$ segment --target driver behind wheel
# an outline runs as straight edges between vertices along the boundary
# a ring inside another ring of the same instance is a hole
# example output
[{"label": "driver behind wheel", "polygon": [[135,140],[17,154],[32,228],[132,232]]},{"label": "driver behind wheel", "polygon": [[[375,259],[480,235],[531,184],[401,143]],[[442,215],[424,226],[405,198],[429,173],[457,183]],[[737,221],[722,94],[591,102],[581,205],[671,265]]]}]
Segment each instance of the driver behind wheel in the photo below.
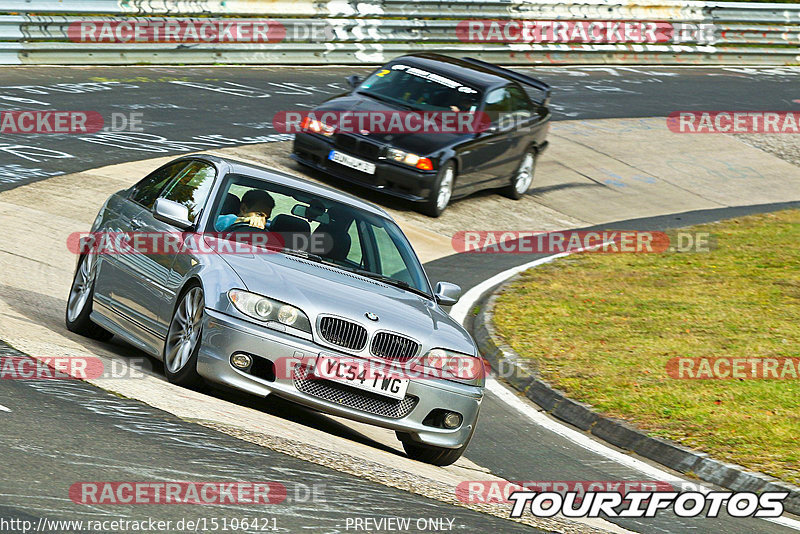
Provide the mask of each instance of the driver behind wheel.
[{"label": "driver behind wheel", "polygon": [[246,192],[243,196],[238,214],[228,214],[219,216],[215,224],[215,230],[223,232],[228,230],[235,225],[246,225],[263,230],[267,227],[271,213],[275,205],[275,201],[270,194],[263,190],[257,189],[253,189]]}]

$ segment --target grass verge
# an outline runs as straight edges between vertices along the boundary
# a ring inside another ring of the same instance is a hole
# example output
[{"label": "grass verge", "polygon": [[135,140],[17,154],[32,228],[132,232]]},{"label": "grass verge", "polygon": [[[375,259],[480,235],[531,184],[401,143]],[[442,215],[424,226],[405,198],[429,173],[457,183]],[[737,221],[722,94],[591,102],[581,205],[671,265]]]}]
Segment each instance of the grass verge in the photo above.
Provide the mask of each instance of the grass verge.
[{"label": "grass verge", "polygon": [[691,380],[670,378],[666,363],[674,357],[800,357],[800,210],[790,210],[693,227],[686,231],[710,232],[716,245],[710,252],[649,254],[578,254],[527,271],[498,297],[494,320],[499,333],[521,355],[535,360],[542,378],[577,400],[591,404],[598,412],[629,420],[652,435],[668,438],[723,459],[800,485],[800,379],[768,379]]}]

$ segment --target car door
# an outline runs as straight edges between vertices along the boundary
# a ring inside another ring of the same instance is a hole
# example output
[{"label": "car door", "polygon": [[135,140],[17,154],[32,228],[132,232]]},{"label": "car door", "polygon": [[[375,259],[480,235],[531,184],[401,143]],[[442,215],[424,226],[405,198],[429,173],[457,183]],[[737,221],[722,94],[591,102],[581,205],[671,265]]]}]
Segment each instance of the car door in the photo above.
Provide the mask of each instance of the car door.
[{"label": "car door", "polygon": [[[149,323],[147,319],[149,312],[142,301],[140,277],[141,261],[137,254],[125,253],[121,254],[101,254],[98,258],[97,275],[95,285],[95,300],[105,306],[110,313],[100,312],[110,320],[121,325],[128,331],[130,325],[122,322],[121,317],[141,327]],[[100,230],[111,239],[117,240],[124,236],[129,236],[141,230],[143,225],[142,214],[150,209],[167,184],[189,163],[185,160],[166,164],[150,174],[128,190],[126,194],[117,201],[108,206],[114,210],[114,215],[108,218],[109,223]],[[148,336],[146,331],[130,332],[142,341]],[[125,238],[122,247],[131,248],[133,241]]]},{"label": "car door", "polygon": [[525,152],[534,140],[533,132],[538,128],[541,118],[536,108],[526,93],[519,87],[512,85],[508,87],[511,105],[510,122],[513,126],[509,132],[509,150],[508,155],[510,172],[514,173],[517,169]]},{"label": "car door", "polygon": [[461,148],[460,153],[461,166],[456,188],[459,194],[475,190],[488,183],[510,174],[509,166],[510,132],[506,124],[506,118],[511,111],[511,98],[505,86],[488,92],[484,100],[483,110],[491,120],[491,126],[486,130],[476,134],[474,139]]},{"label": "car door", "polygon": [[[177,289],[182,281],[182,277],[192,265],[192,255],[177,247],[178,243],[182,243],[183,231],[173,225],[156,219],[151,208],[142,212],[139,216],[141,224],[140,231],[155,236],[163,236],[176,245],[172,250],[162,246],[154,251],[150,240],[145,240],[146,249],[138,256],[138,277],[136,281],[138,285],[140,313],[145,317],[146,325],[161,338],[165,338],[172,315],[172,305]],[[188,208],[190,222],[197,220],[207,201],[216,176],[216,169],[212,164],[198,160],[190,160],[186,166],[177,173],[158,197],[180,203]],[[165,244],[166,240],[162,239],[158,243]]]}]

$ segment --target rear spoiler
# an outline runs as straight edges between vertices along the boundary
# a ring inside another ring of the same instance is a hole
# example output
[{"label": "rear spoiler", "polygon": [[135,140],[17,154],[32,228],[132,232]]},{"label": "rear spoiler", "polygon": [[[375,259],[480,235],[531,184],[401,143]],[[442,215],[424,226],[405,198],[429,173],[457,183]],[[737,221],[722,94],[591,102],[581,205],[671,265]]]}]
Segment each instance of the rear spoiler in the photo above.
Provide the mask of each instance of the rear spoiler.
[{"label": "rear spoiler", "polygon": [[551,93],[551,87],[546,83],[531,77],[490,63],[480,60],[468,57],[462,57],[461,59],[466,62],[474,65],[479,66],[494,72],[541,91],[545,94],[541,102],[545,107],[549,104]]}]

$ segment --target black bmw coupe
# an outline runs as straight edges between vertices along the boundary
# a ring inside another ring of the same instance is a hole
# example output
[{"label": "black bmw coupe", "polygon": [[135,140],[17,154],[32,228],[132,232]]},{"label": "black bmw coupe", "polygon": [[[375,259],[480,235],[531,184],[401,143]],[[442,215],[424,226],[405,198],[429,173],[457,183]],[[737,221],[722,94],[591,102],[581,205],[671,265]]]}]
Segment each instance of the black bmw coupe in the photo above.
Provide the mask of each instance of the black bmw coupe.
[{"label": "black bmw coupe", "polygon": [[520,73],[471,58],[457,59],[437,54],[425,53],[399,57],[376,70],[364,80],[355,75],[347,78],[352,91],[326,101],[306,114],[295,136],[292,157],[299,162],[337,177],[418,203],[420,211],[434,217],[441,215],[451,200],[485,189],[498,188],[511,198],[520,199],[531,187],[537,158],[547,146],[546,137],[551,116],[548,107],[550,87],[545,83]]}]

